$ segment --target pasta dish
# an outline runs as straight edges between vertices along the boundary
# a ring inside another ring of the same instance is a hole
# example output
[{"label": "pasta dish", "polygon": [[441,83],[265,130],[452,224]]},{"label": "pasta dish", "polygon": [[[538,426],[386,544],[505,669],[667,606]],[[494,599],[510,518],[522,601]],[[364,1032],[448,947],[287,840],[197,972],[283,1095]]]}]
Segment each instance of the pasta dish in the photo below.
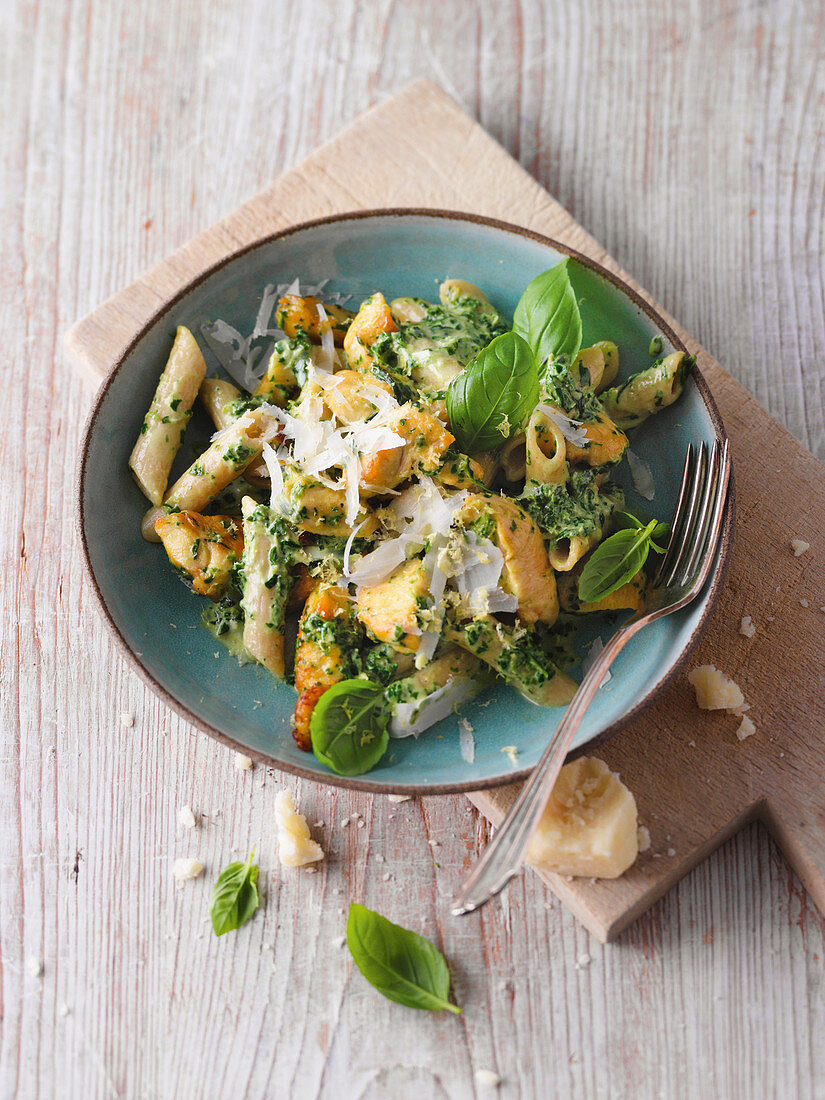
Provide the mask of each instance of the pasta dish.
[{"label": "pasta dish", "polygon": [[[257,372],[247,364],[241,377],[209,376],[199,342],[180,325],[130,459],[131,471],[152,506],[143,522],[144,537],[162,543],[171,564],[204,602],[203,623],[243,661],[253,661],[297,689],[294,740],[337,773],[353,776],[377,765],[391,738],[420,734],[497,678],[543,707],[566,705],[574,695],[570,639],[578,617],[595,611],[637,609],[644,605],[647,550],[661,551],[667,528],[652,517],[625,509],[623,491],[609,476],[628,451],[628,432],[679,397],[692,363],[681,351],[663,356],[661,339],[651,344],[651,362],[619,384],[619,347],[606,339],[583,348],[581,315],[569,275],[572,261],[566,259],[529,283],[510,322],[476,286],[456,278],[440,283],[438,302],[371,294],[354,312],[332,297],[303,292],[297,283],[277,298],[271,350]],[[169,486],[170,474],[197,401],[215,426],[191,465]],[[634,477],[648,471],[637,458]]]}]

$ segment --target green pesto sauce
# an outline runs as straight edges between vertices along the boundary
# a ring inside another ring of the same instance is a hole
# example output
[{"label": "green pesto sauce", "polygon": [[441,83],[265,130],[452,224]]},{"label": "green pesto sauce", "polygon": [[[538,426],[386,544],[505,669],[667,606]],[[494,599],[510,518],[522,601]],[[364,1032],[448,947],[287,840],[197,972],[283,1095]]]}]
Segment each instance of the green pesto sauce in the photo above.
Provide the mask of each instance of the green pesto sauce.
[{"label": "green pesto sauce", "polygon": [[529,484],[520,502],[533,519],[540,531],[554,544],[564,539],[585,538],[603,529],[607,519],[616,508],[624,504],[624,496],[620,487],[608,484],[598,488],[595,481],[597,471],[591,468],[571,469],[566,485]]}]

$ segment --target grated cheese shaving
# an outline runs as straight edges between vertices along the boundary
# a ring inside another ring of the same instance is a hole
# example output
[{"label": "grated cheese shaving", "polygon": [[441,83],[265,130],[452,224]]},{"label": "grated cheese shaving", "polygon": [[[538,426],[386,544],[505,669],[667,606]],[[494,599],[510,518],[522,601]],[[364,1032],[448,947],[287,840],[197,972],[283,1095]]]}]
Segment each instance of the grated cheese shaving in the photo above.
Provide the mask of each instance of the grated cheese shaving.
[{"label": "grated cheese shaving", "polygon": [[648,500],[652,500],[655,494],[655,482],[650,467],[647,462],[629,448],[627,448],[626,455],[634,488],[638,494]]},{"label": "grated cheese shaving", "polygon": [[577,446],[585,446],[590,442],[586,431],[582,426],[584,422],[569,417],[554,406],[542,403],[536,407],[559,429],[565,439]]}]

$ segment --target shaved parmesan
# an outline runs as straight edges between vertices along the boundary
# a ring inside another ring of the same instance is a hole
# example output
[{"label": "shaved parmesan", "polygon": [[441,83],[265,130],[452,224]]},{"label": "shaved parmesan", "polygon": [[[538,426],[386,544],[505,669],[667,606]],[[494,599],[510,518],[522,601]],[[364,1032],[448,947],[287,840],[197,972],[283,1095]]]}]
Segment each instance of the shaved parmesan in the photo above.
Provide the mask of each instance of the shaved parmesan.
[{"label": "shaved parmesan", "polygon": [[466,718],[459,718],[458,722],[459,728],[459,745],[462,758],[467,764],[471,765],[474,763],[475,743],[473,735],[473,727]]},{"label": "shaved parmesan", "polygon": [[317,358],[321,361],[317,363],[321,369],[333,372],[335,365],[335,358],[334,337],[328,316],[322,304],[318,302],[317,311],[320,321],[321,343],[322,355]]},{"label": "shaved parmesan", "polygon": [[712,665],[704,665],[694,668],[688,675],[689,681],[695,689],[698,706],[702,709],[722,709],[741,714],[747,707],[742,693],[738,685]]},{"label": "shaved parmesan", "polygon": [[399,703],[395,707],[389,730],[390,736],[397,739],[417,735],[452,713],[456,707],[476,693],[478,683],[467,677],[450,677],[444,685],[425,697],[408,703]]},{"label": "shaved parmesan", "polygon": [[[601,638],[596,638],[588,649],[588,652],[582,662],[582,671],[584,675],[587,675],[604,648]],[[611,678],[611,674],[608,668],[599,684],[599,688],[603,687]]]},{"label": "shaved parmesan", "polygon": [[655,493],[655,484],[651,470],[648,463],[628,448],[626,455],[634,488],[641,496],[648,500],[652,500]]},{"label": "shaved parmesan", "polygon": [[590,441],[586,431],[582,426],[583,421],[572,419],[555,407],[542,403],[537,407],[559,430],[566,440],[577,446],[586,446]]}]

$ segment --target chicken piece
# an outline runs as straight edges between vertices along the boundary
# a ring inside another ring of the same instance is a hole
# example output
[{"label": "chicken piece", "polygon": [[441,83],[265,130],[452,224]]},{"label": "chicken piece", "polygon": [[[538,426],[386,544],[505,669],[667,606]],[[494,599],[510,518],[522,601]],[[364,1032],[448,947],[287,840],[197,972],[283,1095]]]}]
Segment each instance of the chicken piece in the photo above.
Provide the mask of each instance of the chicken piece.
[{"label": "chicken piece", "polygon": [[155,529],[173,565],[190,579],[195,591],[214,600],[218,599],[228,584],[233,567],[241,557],[243,549],[243,539],[240,525],[231,517],[219,515],[205,516],[193,511],[183,511],[157,517]]},{"label": "chicken piece", "polygon": [[[284,462],[282,466],[286,497],[292,510],[290,518],[297,529],[305,532],[346,538],[353,530],[346,520],[346,489],[330,488],[290,463]],[[364,521],[360,533],[362,537],[369,537],[376,529],[379,521],[363,506],[356,519],[356,525]]]},{"label": "chicken piece", "polygon": [[408,403],[400,407],[396,414],[386,423],[387,427],[405,440],[405,445],[373,452],[362,457],[361,487],[369,493],[380,493],[393,488],[416,473],[432,474],[437,471],[444,453],[455,439],[434,416]]},{"label": "chicken piece", "polygon": [[486,470],[483,463],[475,458],[469,457],[459,452],[453,454],[445,458],[438,470],[433,476],[438,483],[451,490],[472,489],[478,489],[482,484],[486,484]]},{"label": "chicken piece", "polygon": [[[332,329],[335,345],[343,346],[346,333],[355,315],[350,311],[338,305],[320,302],[317,298],[310,296],[305,297],[287,294],[279,300],[275,323],[290,337],[294,337],[300,332],[305,332],[314,343],[320,344],[322,333]],[[321,304],[328,320],[322,323],[318,308]]]},{"label": "chicken piece", "polygon": [[289,595],[287,609],[293,611],[304,606],[316,585],[316,580],[310,575],[306,566],[302,564],[292,567],[294,581]]},{"label": "chicken piece", "polygon": [[504,559],[501,587],[515,595],[519,602],[518,614],[523,621],[530,624],[540,621],[552,625],[558,616],[559,608],[555,577],[549,562],[543,537],[530,516],[512,500],[495,495],[470,494],[458,516],[467,526],[480,518],[486,510],[496,525],[490,536],[502,552]]},{"label": "chicken piece", "polygon": [[566,445],[566,457],[570,462],[587,464],[593,467],[616,464],[621,460],[628,446],[628,440],[625,434],[606,414],[602,414],[595,420],[582,423],[582,429],[586,434],[590,443],[581,447],[568,441]]},{"label": "chicken piece", "polygon": [[337,417],[340,422],[347,424],[365,420],[376,412],[378,407],[372,398],[379,398],[379,391],[393,397],[391,386],[377,378],[368,376],[354,370],[343,370],[335,373],[334,377],[335,385],[324,390],[323,401],[329,411]]},{"label": "chicken piece", "polygon": [[644,604],[647,581],[646,575],[642,569],[622,586],[600,600],[591,602],[580,602],[578,594],[578,579],[582,568],[578,568],[573,571],[557,575],[558,592],[560,605],[563,611],[584,614],[594,612],[620,610],[642,610]]},{"label": "chicken piece", "polygon": [[356,602],[356,614],[361,622],[374,637],[403,652],[416,652],[420,641],[420,630],[417,617],[420,602],[427,598],[429,590],[429,577],[420,560],[413,558],[397,568],[387,580],[375,585],[360,587]]},{"label": "chicken piece", "polygon": [[371,369],[372,359],[369,349],[382,333],[397,331],[398,327],[393,319],[390,309],[383,295],[378,292],[365,299],[349,327],[344,338],[343,344],[349,366],[365,373]]},{"label": "chicken piece", "polygon": [[311,751],[310,721],[316,703],[326,690],[346,677],[345,648],[340,644],[353,635],[351,602],[345,591],[336,586],[319,582],[309,595],[300,619],[295,658],[295,685],[299,696],[295,707],[293,737],[303,751]]}]

